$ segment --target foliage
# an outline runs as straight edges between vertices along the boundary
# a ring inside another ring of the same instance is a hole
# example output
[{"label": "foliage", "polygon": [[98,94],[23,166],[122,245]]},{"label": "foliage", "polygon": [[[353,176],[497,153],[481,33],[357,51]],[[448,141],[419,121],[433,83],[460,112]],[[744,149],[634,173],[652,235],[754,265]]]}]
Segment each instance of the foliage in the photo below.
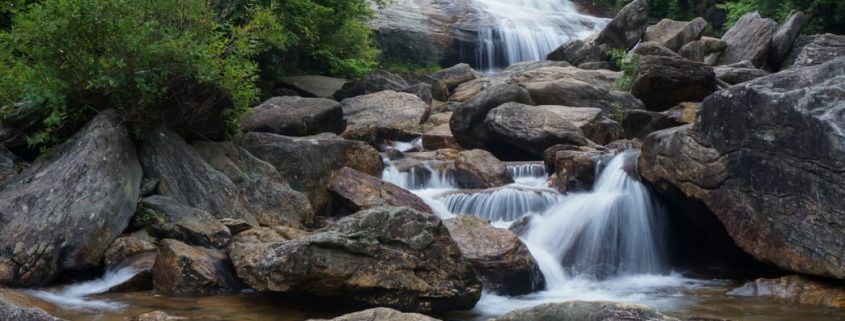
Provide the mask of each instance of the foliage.
[{"label": "foliage", "polygon": [[150,232],[154,231],[154,227],[164,224],[166,221],[165,215],[150,208],[148,208],[139,203],[137,207],[133,222],[133,226],[134,225],[139,228],[142,228]]},{"label": "foliage", "polygon": [[443,68],[440,66],[435,64],[427,65],[422,65],[410,63],[400,62],[385,62],[381,64],[380,69],[396,74],[405,75],[412,75],[421,77],[429,75],[441,70]]},{"label": "foliage", "polygon": [[641,56],[633,52],[629,53],[623,50],[617,49],[611,49],[605,52],[618,67],[623,71],[623,76],[616,81],[615,86],[617,90],[629,90]]},{"label": "foliage", "polygon": [[783,22],[792,10],[799,10],[804,12],[808,16],[807,23],[802,31],[805,33],[811,33],[830,32],[840,34],[845,33],[845,1],[837,0],[730,0],[718,6],[728,12],[726,28],[730,28],[741,16],[749,12],[758,11],[761,16],[771,18],[778,22]]}]

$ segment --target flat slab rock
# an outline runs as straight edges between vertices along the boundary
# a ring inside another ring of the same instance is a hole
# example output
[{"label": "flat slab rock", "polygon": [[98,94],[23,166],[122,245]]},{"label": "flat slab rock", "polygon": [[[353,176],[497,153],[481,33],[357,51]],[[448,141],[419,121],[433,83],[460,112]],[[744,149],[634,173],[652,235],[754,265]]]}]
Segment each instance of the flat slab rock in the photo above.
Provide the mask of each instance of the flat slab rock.
[{"label": "flat slab rock", "polygon": [[400,187],[375,177],[347,167],[344,167],[335,172],[329,183],[329,189],[334,195],[337,202],[341,203],[341,206],[352,213],[365,209],[381,206],[407,206],[419,211],[426,213],[432,213],[432,209],[420,198],[414,194]]},{"label": "flat slab rock", "polygon": [[283,96],[269,99],[252,109],[250,113],[241,123],[241,129],[245,132],[268,132],[282,135],[295,136],[313,135],[325,132],[340,134],[346,129],[346,122],[343,117],[343,111],[340,103],[333,100],[322,98],[306,98],[294,96]]}]

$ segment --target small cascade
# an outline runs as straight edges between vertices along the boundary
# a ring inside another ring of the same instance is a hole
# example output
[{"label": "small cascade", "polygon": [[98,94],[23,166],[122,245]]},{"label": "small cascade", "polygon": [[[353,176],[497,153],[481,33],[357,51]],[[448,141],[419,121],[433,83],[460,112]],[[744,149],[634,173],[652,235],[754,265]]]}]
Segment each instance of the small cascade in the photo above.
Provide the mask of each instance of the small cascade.
[{"label": "small cascade", "polygon": [[396,185],[408,190],[433,189],[454,189],[454,185],[451,178],[445,173],[436,170],[429,165],[425,165],[422,167],[411,167],[407,172],[399,171],[393,163],[387,162],[382,173],[382,180]]},{"label": "small cascade", "polygon": [[494,222],[501,221],[514,221],[525,215],[533,213],[541,213],[562,199],[561,195],[553,190],[521,187],[513,185],[490,189],[478,192],[457,192],[448,194],[440,198],[451,213],[475,215]]},{"label": "small cascade", "polygon": [[571,39],[582,39],[600,30],[608,23],[608,19],[593,17],[579,13],[569,0],[473,0],[481,13],[477,49],[477,67],[483,70],[505,67],[517,62],[543,60],[548,53]]},{"label": "small cascade", "polygon": [[90,296],[107,292],[112,288],[128,281],[138,273],[130,266],[107,272],[100,278],[84,282],[66,286],[55,290],[31,290],[27,291],[30,295],[51,303],[66,309],[83,311],[98,310],[115,310],[123,308],[125,305],[121,303],[105,300],[101,300],[89,298]]},{"label": "small cascade", "polygon": [[662,221],[659,215],[659,210],[646,187],[628,172],[634,167],[639,152],[629,151],[615,156],[608,164],[597,180],[592,192],[569,196],[542,215],[533,218],[525,241],[555,257],[556,263],[565,269],[567,276],[584,275],[600,279],[622,275],[645,274],[658,274],[668,272],[664,256],[665,251],[661,231]]},{"label": "small cascade", "polygon": [[519,185],[535,187],[546,187],[549,176],[543,163],[521,163],[517,164],[508,164],[507,169],[514,180],[515,184]]}]

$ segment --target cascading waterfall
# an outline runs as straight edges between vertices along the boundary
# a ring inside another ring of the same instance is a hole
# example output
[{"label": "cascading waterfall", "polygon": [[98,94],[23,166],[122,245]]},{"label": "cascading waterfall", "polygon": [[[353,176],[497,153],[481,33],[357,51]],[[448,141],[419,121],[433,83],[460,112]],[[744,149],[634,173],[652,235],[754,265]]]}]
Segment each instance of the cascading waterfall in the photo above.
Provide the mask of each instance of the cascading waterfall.
[{"label": "cascading waterfall", "polygon": [[479,192],[469,193],[460,192],[450,193],[440,198],[441,202],[445,203],[450,212],[456,214],[468,214],[478,216],[494,222],[501,221],[514,221],[525,215],[536,213],[541,213],[556,203],[560,201],[561,197],[556,191],[548,189],[541,189],[513,186],[500,187]]},{"label": "cascading waterfall", "polygon": [[571,39],[583,39],[604,27],[610,20],[581,14],[569,0],[473,0],[479,10],[480,21],[477,49],[477,67],[486,70],[507,66],[522,61],[544,60],[545,55]]},{"label": "cascading waterfall", "polygon": [[108,271],[100,278],[76,284],[66,286],[62,288],[54,290],[29,290],[28,293],[35,297],[54,304],[66,309],[85,311],[94,310],[115,310],[125,307],[122,303],[105,300],[90,299],[89,296],[107,292],[112,288],[128,281],[138,273],[134,268],[130,266]]},{"label": "cascading waterfall", "polygon": [[549,176],[546,172],[545,164],[541,163],[522,163],[518,164],[508,164],[507,169],[514,180],[515,184],[527,186],[540,187],[546,187]]}]

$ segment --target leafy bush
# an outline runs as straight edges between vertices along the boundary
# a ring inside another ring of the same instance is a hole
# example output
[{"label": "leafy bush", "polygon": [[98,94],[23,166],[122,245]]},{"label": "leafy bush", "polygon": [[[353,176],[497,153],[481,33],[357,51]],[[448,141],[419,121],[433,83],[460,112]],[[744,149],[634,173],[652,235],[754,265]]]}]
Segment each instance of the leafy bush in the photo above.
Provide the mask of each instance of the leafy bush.
[{"label": "leafy bush", "polygon": [[235,124],[242,113],[256,100],[258,92],[254,84],[257,71],[257,64],[249,59],[268,46],[283,46],[285,42],[281,27],[267,9],[256,6],[248,9],[249,18],[239,25],[221,24],[205,0],[109,0],[51,0],[37,3],[14,15],[11,29],[0,34],[0,61],[6,68],[0,69],[0,116],[4,117],[25,110],[41,116],[42,129],[28,138],[31,145],[55,142],[66,131],[75,129],[98,111],[107,108],[116,108],[126,121],[136,129],[160,124],[173,108],[180,109],[177,114],[183,117],[199,117],[210,108],[222,108],[221,116],[231,124]]},{"label": "leafy bush", "polygon": [[718,6],[728,11],[727,29],[731,26],[743,15],[750,12],[757,11],[763,16],[771,18],[782,23],[792,10],[799,10],[804,12],[808,18],[802,33],[813,33],[830,32],[840,34],[845,33],[845,1],[839,0],[729,0]]},{"label": "leafy bush", "polygon": [[611,49],[605,52],[616,65],[619,68],[623,71],[623,76],[616,81],[615,86],[617,90],[629,90],[641,56],[633,52],[629,53],[624,50],[618,49]]}]

